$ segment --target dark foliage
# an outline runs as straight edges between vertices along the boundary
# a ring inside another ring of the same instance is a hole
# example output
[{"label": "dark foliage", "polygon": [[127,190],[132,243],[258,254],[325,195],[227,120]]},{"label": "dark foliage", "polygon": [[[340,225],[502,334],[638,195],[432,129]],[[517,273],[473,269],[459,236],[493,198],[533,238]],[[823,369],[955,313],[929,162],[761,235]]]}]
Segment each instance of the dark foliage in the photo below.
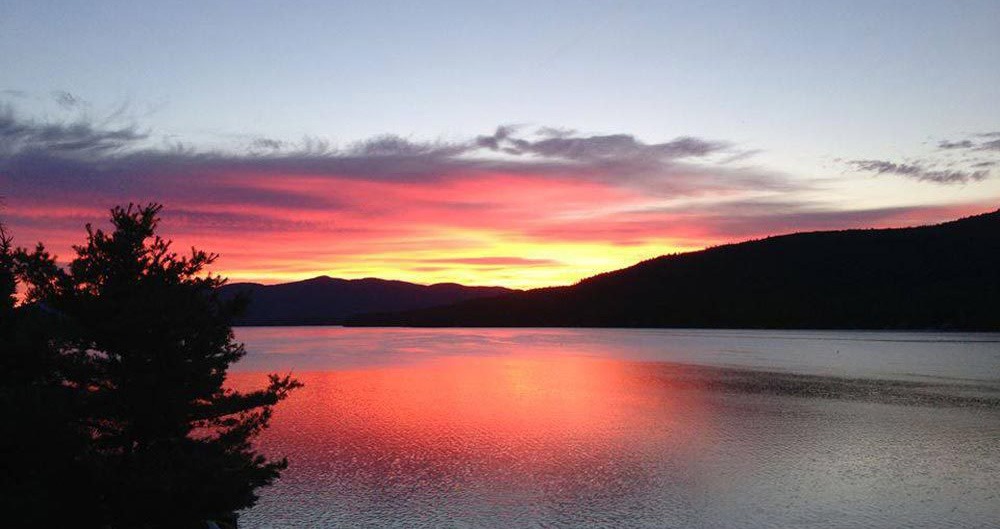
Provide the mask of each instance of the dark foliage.
[{"label": "dark foliage", "polygon": [[9,236],[0,225],[0,416],[4,417],[0,431],[0,490],[0,509],[4,514],[4,525],[11,527],[58,527],[71,518],[67,513],[82,517],[81,527],[97,527],[94,487],[87,457],[89,436],[78,420],[82,415],[80,393],[62,382],[66,365],[60,359],[58,348],[60,325],[55,317],[35,307],[15,309],[16,272],[20,261]]},{"label": "dark foliage", "polygon": [[12,245],[13,241],[6,231],[3,225],[0,223],[0,318],[9,317],[14,308],[15,300],[15,291],[16,285],[14,271],[14,258]]},{"label": "dark foliage", "polygon": [[[4,245],[0,281],[4,296],[2,329],[3,409],[15,414],[18,433],[39,446],[18,440],[4,452],[20,455],[20,467],[10,469],[4,489],[8,517],[14,516],[15,526],[55,527],[54,517],[64,515],[76,526],[125,527],[191,527],[206,519],[225,519],[256,501],[255,490],[272,482],[287,462],[269,460],[252,450],[251,439],[268,425],[272,406],[300,384],[291,378],[272,375],[268,387],[246,394],[223,388],[228,366],[244,355],[243,345],[235,342],[230,324],[243,303],[238,299],[220,300],[218,290],[225,280],[203,272],[216,256],[195,250],[183,258],[171,250],[169,242],[155,235],[160,205],[112,209],[113,232],[87,227],[87,243],[76,248],[77,256],[64,271],[41,246],[30,252]],[[10,297],[16,276],[25,282],[25,302],[15,309]]]},{"label": "dark foliage", "polygon": [[229,284],[220,289],[222,299],[229,299],[239,294],[245,295],[249,302],[246,312],[235,321],[236,325],[321,325],[340,324],[353,315],[366,313],[410,310],[445,305],[476,298],[497,296],[514,292],[500,287],[471,287],[447,283],[426,286],[411,283],[370,278],[350,280],[322,276],[303,281],[269,286],[251,283]]},{"label": "dark foliage", "polygon": [[450,306],[409,312],[355,317],[348,325],[478,326],[681,327],[1000,330],[1000,211],[934,226],[900,229],[858,230],[793,234],[653,259],[622,270],[596,276],[571,287],[539,289],[492,299],[474,300]]}]

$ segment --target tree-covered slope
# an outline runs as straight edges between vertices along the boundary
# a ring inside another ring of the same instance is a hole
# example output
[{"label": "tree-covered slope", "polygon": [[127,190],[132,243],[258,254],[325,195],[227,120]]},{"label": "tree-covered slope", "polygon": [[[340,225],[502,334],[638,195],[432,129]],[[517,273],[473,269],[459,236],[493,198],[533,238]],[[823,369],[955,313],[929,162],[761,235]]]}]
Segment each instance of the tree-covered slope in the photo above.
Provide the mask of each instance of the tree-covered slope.
[{"label": "tree-covered slope", "polygon": [[621,270],[595,276],[572,286],[525,291],[496,298],[473,300],[439,308],[356,317],[348,323],[358,325],[467,326],[546,326],[912,329],[1000,330],[1000,211],[937,225],[911,228],[855,230],[791,234],[652,259]]}]

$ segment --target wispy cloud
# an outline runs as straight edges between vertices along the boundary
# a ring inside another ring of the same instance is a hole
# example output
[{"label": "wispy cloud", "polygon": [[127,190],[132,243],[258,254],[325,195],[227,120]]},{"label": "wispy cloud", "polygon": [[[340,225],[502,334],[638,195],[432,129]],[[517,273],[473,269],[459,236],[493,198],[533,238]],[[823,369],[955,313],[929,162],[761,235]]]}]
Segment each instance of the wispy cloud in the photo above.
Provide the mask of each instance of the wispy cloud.
[{"label": "wispy cloud", "polygon": [[376,181],[421,181],[459,178],[478,173],[501,173],[638,183],[655,181],[678,194],[706,185],[738,187],[747,185],[748,177],[756,184],[784,185],[780,177],[772,174],[738,174],[729,169],[730,182],[726,183],[695,166],[682,163],[681,159],[700,158],[727,151],[727,143],[686,137],[663,143],[646,144],[627,134],[587,136],[567,135],[553,136],[550,129],[542,129],[540,140],[515,136],[510,127],[500,127],[495,134],[463,142],[422,142],[386,134],[339,148],[324,140],[308,139],[295,144],[264,137],[252,138],[246,151],[203,151],[180,145],[158,146],[151,143],[151,134],[133,124],[103,128],[82,119],[66,123],[41,123],[21,118],[8,106],[0,111],[0,169],[15,179],[45,179],[54,173],[88,175],[88,188],[100,179],[113,180],[127,174],[130,178],[201,175],[238,171],[246,174],[271,175],[303,174]]},{"label": "wispy cloud", "polygon": [[82,119],[71,123],[43,123],[32,120],[20,119],[10,106],[0,107],[0,155],[6,161],[25,154],[40,153],[56,156],[60,155],[93,156],[131,147],[140,141],[147,139],[148,135],[137,130],[135,126],[106,129],[100,128]]},{"label": "wispy cloud", "polygon": [[994,166],[997,160],[992,152],[1000,152],[1000,139],[984,141],[980,138],[989,138],[1000,136],[1000,132],[979,133],[967,138],[955,140],[946,139],[938,141],[937,148],[944,152],[936,155],[932,154],[919,159],[902,162],[880,159],[857,159],[845,161],[853,170],[881,175],[895,175],[918,181],[940,184],[965,184],[982,181],[993,176],[990,168]]},{"label": "wispy cloud", "polygon": [[977,148],[978,150],[991,151],[995,151],[1000,152],[1000,139],[996,139],[998,140],[993,140],[981,143]]},{"label": "wispy cloud", "polygon": [[947,140],[943,140],[939,142],[938,147],[942,149],[950,150],[955,149],[966,149],[971,148],[975,145],[971,140],[951,141]]},{"label": "wispy cloud", "polygon": [[[104,127],[82,116],[68,122],[40,122],[20,117],[11,106],[0,108],[0,170],[13,186],[37,187],[56,184],[61,192],[142,191],[160,192],[170,184],[193,185],[202,193],[215,182],[228,189],[237,184],[229,177],[240,174],[251,187],[256,179],[287,180],[293,175],[340,180],[425,183],[499,174],[566,181],[589,181],[642,189],[645,193],[679,195],[700,193],[706,189],[754,189],[792,186],[783,176],[765,171],[720,166],[710,170],[689,160],[706,160],[714,154],[733,155],[727,142],[684,137],[661,143],[646,143],[629,134],[585,135],[545,127],[529,135],[518,135],[513,127],[499,127],[493,134],[464,141],[423,142],[392,135],[379,136],[340,147],[323,140],[307,139],[294,144],[266,137],[254,137],[244,151],[201,150],[180,144],[155,144],[153,134],[132,123]],[[74,104],[77,98],[65,93],[63,99]],[[263,194],[275,185],[256,187]]]},{"label": "wispy cloud", "polygon": [[53,100],[60,106],[65,109],[72,109],[83,106],[87,106],[87,102],[78,96],[66,91],[59,90],[52,92]]},{"label": "wispy cloud", "polygon": [[856,170],[880,174],[892,174],[906,177],[921,181],[935,182],[941,184],[964,183],[985,180],[991,173],[987,170],[966,171],[962,170],[940,170],[930,169],[917,164],[901,164],[883,160],[853,160],[849,162]]},{"label": "wispy cloud", "polygon": [[982,138],[1000,138],[1000,132],[987,132],[973,135],[975,139],[966,139],[954,141],[948,140],[943,140],[939,142],[939,148],[948,150],[961,149],[980,151],[1000,151],[1000,139],[989,139],[985,141],[979,140]]},{"label": "wispy cloud", "polygon": [[584,162],[599,160],[621,160],[625,159],[650,162],[662,162],[684,158],[701,157],[724,151],[730,147],[729,143],[690,137],[681,137],[668,142],[650,144],[642,142],[632,135],[623,134],[581,136],[573,131],[548,127],[538,129],[535,140],[516,136],[516,128],[502,125],[491,135],[478,137],[475,143],[479,146],[513,155],[532,155]]}]

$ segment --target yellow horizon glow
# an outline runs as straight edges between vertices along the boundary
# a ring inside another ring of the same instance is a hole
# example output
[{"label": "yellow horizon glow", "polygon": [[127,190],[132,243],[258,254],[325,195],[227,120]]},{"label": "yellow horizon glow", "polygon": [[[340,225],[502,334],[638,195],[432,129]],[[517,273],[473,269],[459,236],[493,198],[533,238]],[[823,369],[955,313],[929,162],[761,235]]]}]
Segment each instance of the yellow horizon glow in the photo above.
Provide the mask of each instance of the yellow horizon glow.
[{"label": "yellow horizon glow", "polygon": [[[227,266],[231,260],[222,256],[215,270],[232,282],[249,282],[272,284],[299,281],[321,276],[349,279],[375,278],[404,281],[419,284],[456,283],[468,286],[497,286],[515,289],[527,289],[575,284],[581,280],[602,273],[628,267],[645,260],[667,254],[699,250],[704,247],[685,245],[670,241],[658,241],[635,245],[612,245],[592,243],[533,243],[501,242],[478,248],[453,252],[427,251],[342,257],[334,264],[301,261],[273,262],[268,266],[240,267]],[[461,261],[481,259],[487,256],[516,256],[529,264],[462,264]],[[441,261],[428,269],[427,260]],[[448,260],[460,261],[451,264]]]}]

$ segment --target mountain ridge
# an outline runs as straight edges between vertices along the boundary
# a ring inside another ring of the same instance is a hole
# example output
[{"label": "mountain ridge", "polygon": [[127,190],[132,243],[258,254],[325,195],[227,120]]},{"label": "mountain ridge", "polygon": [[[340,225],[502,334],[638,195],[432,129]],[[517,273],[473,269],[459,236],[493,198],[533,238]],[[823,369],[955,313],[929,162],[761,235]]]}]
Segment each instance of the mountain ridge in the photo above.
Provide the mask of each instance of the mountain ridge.
[{"label": "mountain ridge", "polygon": [[619,270],[598,274],[570,286],[537,289],[427,309],[355,316],[346,321],[347,325],[474,326],[802,328],[1000,330],[1000,245],[1000,210],[933,225],[916,227],[799,232],[722,245],[693,252],[659,256]]},{"label": "mountain ridge", "polygon": [[361,313],[416,309],[442,305],[480,297],[501,295],[515,291],[504,287],[466,286],[455,283],[439,283],[423,285],[403,281],[374,278],[344,279],[323,275],[308,279],[273,285],[249,282],[227,284],[219,289],[222,299],[230,299],[240,294],[248,298],[247,311],[234,322],[238,326],[323,325],[335,325],[343,323],[346,318]]}]

